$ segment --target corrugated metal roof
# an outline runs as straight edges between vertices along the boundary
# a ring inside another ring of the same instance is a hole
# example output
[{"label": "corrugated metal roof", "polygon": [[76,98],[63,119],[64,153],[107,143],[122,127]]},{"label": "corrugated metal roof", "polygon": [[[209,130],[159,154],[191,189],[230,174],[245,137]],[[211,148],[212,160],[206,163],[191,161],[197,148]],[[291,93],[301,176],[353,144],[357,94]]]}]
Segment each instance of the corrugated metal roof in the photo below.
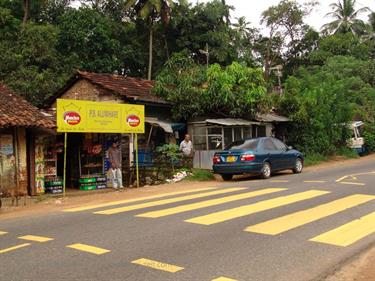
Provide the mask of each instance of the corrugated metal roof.
[{"label": "corrugated metal roof", "polygon": [[220,125],[227,126],[250,126],[254,124],[261,124],[258,122],[256,122],[243,119],[235,118],[223,118],[221,119],[206,119],[205,122],[207,123]]},{"label": "corrugated metal roof", "polygon": [[267,114],[257,114],[255,118],[255,120],[259,121],[260,122],[289,122],[290,120],[289,118],[279,115],[273,113],[269,113]]},{"label": "corrugated metal roof", "polygon": [[167,121],[163,121],[156,118],[146,117],[145,119],[145,123],[146,122],[153,125],[159,126],[167,133],[173,133],[173,129],[172,127],[173,123]]}]

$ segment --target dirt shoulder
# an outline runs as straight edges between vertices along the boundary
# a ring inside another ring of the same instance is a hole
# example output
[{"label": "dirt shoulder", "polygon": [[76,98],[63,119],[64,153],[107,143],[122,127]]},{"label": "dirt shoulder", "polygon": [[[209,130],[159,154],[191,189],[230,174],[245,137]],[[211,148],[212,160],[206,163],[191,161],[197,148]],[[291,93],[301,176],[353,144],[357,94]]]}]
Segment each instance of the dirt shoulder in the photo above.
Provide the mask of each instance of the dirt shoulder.
[{"label": "dirt shoulder", "polygon": [[366,162],[371,162],[375,161],[375,154],[370,154],[372,155],[369,155],[357,158],[350,159],[346,159],[342,157],[336,157],[332,158],[329,160],[316,165],[308,166],[310,167],[305,167],[304,171],[311,171],[329,168],[338,165],[346,164],[347,165]]},{"label": "dirt shoulder", "polygon": [[338,270],[331,275],[322,280],[326,281],[368,281],[375,280],[375,266],[374,268],[375,260],[375,247],[373,247],[368,250],[362,253],[358,256],[348,262],[344,265]]}]

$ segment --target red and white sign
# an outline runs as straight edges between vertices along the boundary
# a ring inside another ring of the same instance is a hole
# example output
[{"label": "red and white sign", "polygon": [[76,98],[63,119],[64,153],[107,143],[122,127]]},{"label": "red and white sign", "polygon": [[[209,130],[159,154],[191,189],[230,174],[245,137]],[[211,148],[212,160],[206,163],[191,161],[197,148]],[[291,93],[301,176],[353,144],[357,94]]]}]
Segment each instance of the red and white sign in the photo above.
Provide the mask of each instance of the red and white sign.
[{"label": "red and white sign", "polygon": [[140,118],[136,115],[129,115],[127,118],[127,122],[129,126],[134,127],[135,127],[139,126],[141,122]]},{"label": "red and white sign", "polygon": [[78,112],[73,111],[69,111],[64,113],[64,122],[68,124],[73,126],[79,124],[81,121],[81,117]]}]

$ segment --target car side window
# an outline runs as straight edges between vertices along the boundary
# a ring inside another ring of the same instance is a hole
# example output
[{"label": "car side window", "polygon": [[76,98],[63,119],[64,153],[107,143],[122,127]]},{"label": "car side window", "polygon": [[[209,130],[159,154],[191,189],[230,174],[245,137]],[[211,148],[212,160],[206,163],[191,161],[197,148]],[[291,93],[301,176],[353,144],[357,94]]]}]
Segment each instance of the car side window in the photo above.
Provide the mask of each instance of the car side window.
[{"label": "car side window", "polygon": [[277,150],[286,151],[287,149],[287,147],[284,143],[277,139],[272,139],[272,140],[275,145],[277,149]]},{"label": "car side window", "polygon": [[265,139],[263,142],[263,144],[264,150],[269,151],[276,151],[277,149],[275,145],[272,141],[271,139]]}]

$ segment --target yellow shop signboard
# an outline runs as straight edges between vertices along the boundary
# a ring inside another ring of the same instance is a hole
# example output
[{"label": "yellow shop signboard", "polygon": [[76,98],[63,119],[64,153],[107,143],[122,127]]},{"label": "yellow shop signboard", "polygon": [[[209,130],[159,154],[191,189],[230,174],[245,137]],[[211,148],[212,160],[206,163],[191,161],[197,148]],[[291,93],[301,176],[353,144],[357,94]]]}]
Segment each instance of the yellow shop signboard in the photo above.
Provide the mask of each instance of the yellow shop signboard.
[{"label": "yellow shop signboard", "polygon": [[57,131],[60,132],[95,133],[144,133],[144,105],[121,104],[102,102],[96,102],[77,100],[57,99]]}]

